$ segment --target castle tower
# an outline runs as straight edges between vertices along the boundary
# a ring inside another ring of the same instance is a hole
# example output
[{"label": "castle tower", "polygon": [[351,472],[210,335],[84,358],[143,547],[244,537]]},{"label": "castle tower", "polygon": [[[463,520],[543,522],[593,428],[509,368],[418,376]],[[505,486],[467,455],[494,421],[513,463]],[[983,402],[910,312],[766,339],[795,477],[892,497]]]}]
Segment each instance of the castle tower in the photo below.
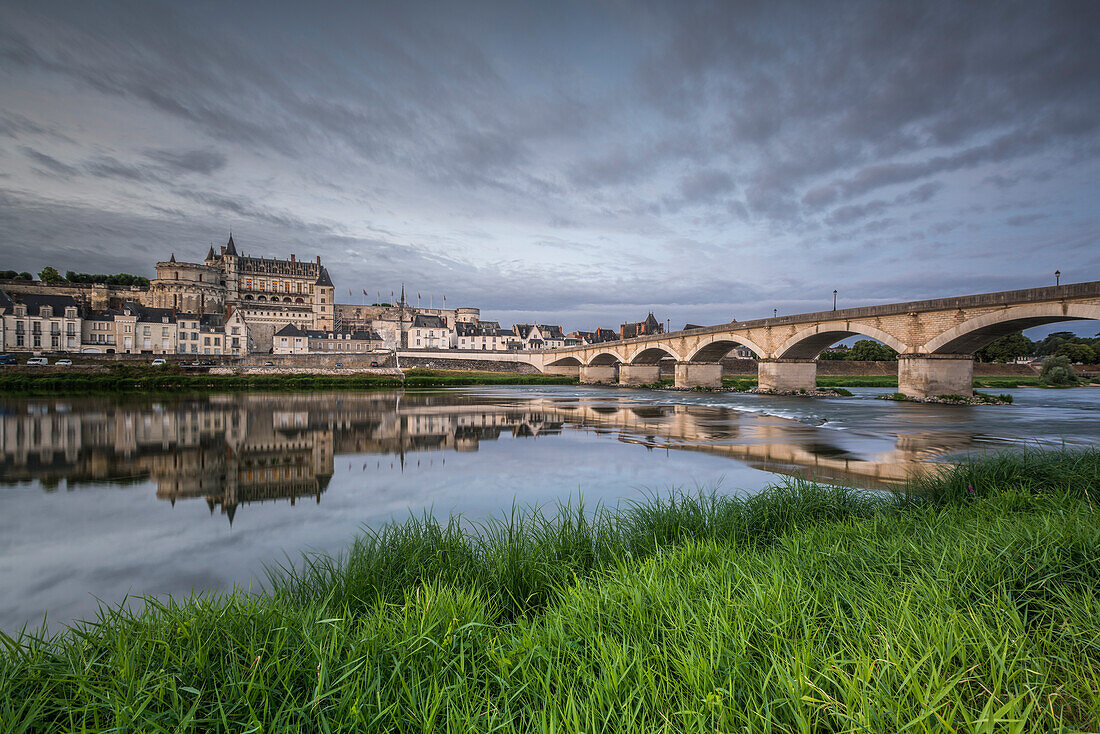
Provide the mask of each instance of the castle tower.
[{"label": "castle tower", "polygon": [[[313,301],[314,319],[315,328],[319,330],[334,330],[335,318],[335,289],[326,267],[322,266],[316,282]],[[318,258],[318,265],[321,259]]]}]

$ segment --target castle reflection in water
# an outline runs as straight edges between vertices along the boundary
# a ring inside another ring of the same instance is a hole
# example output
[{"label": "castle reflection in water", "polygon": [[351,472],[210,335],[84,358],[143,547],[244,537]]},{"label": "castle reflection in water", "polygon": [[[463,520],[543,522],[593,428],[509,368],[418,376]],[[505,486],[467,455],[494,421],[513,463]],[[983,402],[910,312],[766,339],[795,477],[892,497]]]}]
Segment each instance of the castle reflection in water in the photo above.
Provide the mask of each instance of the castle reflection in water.
[{"label": "castle reflection in water", "polygon": [[403,463],[406,454],[431,450],[477,451],[480,440],[498,438],[503,431],[519,437],[560,432],[561,425],[537,411],[510,408],[467,410],[441,396],[410,396],[393,393],[219,395],[168,402],[115,402],[107,400],[21,401],[0,405],[0,484],[37,480],[47,489],[55,489],[63,479],[70,488],[89,483],[129,484],[154,479],[158,498],[171,501],[200,498],[232,519],[239,505],[268,500],[320,500],[333,474],[336,454],[393,454]]},{"label": "castle reflection in water", "polygon": [[337,455],[390,454],[403,465],[406,455],[426,451],[477,451],[480,441],[561,433],[564,426],[617,433],[619,440],[657,447],[721,454],[769,472],[798,475],[809,470],[817,477],[874,487],[902,481],[923,461],[947,448],[938,438],[930,443],[917,436],[900,438],[874,456],[859,456],[841,444],[822,444],[822,433],[797,422],[751,416],[714,406],[641,404],[620,398],[592,399],[471,395],[467,393],[342,392],[338,393],[243,393],[167,399],[28,399],[0,402],[0,484],[36,481],[51,491],[63,480],[70,489],[89,483],[129,484],[155,480],[158,498],[170,501],[201,498],[231,520],[240,505],[271,500],[320,502],[333,475]]}]

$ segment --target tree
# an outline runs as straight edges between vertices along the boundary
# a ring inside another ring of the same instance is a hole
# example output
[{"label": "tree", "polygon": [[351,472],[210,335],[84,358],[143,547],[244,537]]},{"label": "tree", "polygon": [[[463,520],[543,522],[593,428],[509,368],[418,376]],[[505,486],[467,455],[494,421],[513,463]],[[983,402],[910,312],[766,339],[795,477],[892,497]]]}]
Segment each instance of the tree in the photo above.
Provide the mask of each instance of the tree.
[{"label": "tree", "polygon": [[20,272],[16,278],[18,280],[33,281],[33,276],[28,272],[24,271]]},{"label": "tree", "polygon": [[897,352],[891,348],[874,340],[868,339],[858,341],[849,349],[845,359],[852,361],[897,361]]},{"label": "tree", "polygon": [[1052,356],[1044,359],[1041,366],[1040,379],[1042,382],[1053,385],[1066,385],[1076,383],[1076,377],[1068,358],[1064,356]]},{"label": "tree", "polygon": [[47,266],[39,273],[39,277],[42,282],[51,283],[61,282],[63,279],[56,269],[51,266]]},{"label": "tree", "polygon": [[1020,332],[1016,332],[1000,338],[978,351],[975,356],[981,362],[1011,362],[1020,357],[1030,356],[1035,353],[1036,344]]},{"label": "tree", "polygon": [[15,270],[5,270],[0,272],[0,279],[12,280],[17,278],[18,274]]},{"label": "tree", "polygon": [[1036,344],[1036,354],[1043,356],[1047,356],[1055,354],[1059,346],[1066,342],[1075,343],[1080,342],[1080,338],[1071,332],[1065,331],[1061,331],[1052,333]]},{"label": "tree", "polygon": [[1060,345],[1054,354],[1057,356],[1064,356],[1072,363],[1092,364],[1096,362],[1096,355],[1094,349],[1086,344],[1066,342]]}]

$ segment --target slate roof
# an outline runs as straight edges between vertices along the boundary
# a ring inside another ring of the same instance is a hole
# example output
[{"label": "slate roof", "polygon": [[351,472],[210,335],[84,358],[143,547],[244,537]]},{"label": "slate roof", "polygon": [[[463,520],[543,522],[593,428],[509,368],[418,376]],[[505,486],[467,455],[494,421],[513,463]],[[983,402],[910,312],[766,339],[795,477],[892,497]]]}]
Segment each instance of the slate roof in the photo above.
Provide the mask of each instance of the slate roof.
[{"label": "slate roof", "polygon": [[296,337],[307,336],[308,333],[300,329],[292,323],[288,323],[275,333],[274,336],[287,337]]},{"label": "slate roof", "polygon": [[163,323],[167,317],[169,323],[175,323],[177,316],[176,312],[169,308],[161,308],[143,307],[138,313],[138,322],[152,322]]},{"label": "slate roof", "polygon": [[424,328],[440,328],[445,329],[447,328],[446,324],[441,317],[431,315],[417,314],[413,322],[413,327]]},{"label": "slate roof", "polygon": [[230,255],[237,256],[237,252],[233,238],[231,232],[229,238],[226,248],[225,254]]},{"label": "slate roof", "polygon": [[326,267],[321,267],[320,272],[315,285],[325,287],[334,287]]},{"label": "slate roof", "polygon": [[28,316],[38,316],[41,307],[46,306],[52,307],[55,316],[63,316],[67,307],[79,307],[78,303],[73,297],[64,295],[29,293],[17,294],[13,299],[9,294],[5,293],[7,300],[7,308],[11,309],[16,304],[22,304],[26,306]]},{"label": "slate roof", "polygon": [[381,341],[382,337],[375,332],[368,330],[338,331],[308,330],[304,332],[310,339],[334,339],[354,341]]},{"label": "slate roof", "polygon": [[533,325],[527,324],[517,324],[513,326],[514,334],[521,339],[526,339],[533,329]]},{"label": "slate roof", "polygon": [[564,337],[561,327],[556,325],[539,325],[540,330],[544,336],[550,339],[563,339]]}]

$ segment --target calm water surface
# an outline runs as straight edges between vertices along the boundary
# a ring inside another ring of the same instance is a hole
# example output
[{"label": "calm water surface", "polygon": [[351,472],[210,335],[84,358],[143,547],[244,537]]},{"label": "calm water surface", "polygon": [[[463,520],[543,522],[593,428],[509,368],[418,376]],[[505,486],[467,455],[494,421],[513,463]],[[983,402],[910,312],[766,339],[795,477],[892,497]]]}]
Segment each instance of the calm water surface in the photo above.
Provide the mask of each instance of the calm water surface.
[{"label": "calm water surface", "polygon": [[340,553],[361,527],[429,512],[478,518],[526,505],[543,505],[582,497],[586,504],[613,504],[676,488],[752,492],[791,474],[868,487],[888,487],[931,462],[1027,445],[1100,444],[1100,389],[1015,390],[1013,406],[954,407],[901,404],[872,399],[886,390],[858,389],[854,398],[823,399],[783,398],[724,393],[680,393],[570,387],[506,387],[412,392],[234,394],[179,398],[10,399],[0,401],[0,629],[10,632],[48,620],[50,627],[94,614],[98,601],[117,605],[128,595],[224,590],[262,582],[265,565],[310,551]]}]

